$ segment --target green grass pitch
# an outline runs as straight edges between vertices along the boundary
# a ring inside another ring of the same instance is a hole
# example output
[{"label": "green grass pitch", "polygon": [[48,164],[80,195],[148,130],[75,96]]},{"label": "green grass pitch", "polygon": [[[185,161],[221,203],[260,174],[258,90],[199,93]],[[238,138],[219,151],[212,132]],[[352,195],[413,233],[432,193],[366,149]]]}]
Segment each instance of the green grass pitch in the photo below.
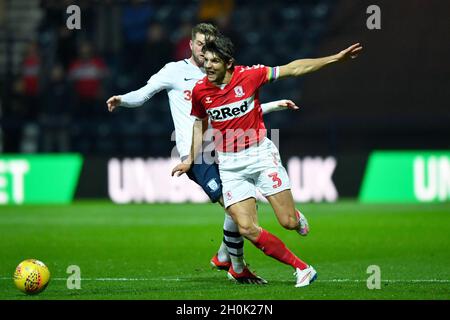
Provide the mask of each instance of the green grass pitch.
[{"label": "green grass pitch", "polygon": [[[246,240],[245,245],[245,256],[252,269],[270,282],[264,286],[234,284],[226,279],[226,272],[211,270],[209,260],[218,248],[222,237],[223,211],[218,205],[200,204],[117,205],[104,201],[92,202],[79,202],[66,206],[0,206],[0,299],[170,299],[262,299],[266,300],[343,299],[450,299],[450,204],[404,205],[364,205],[349,200],[333,204],[298,204],[299,208],[307,215],[311,228],[310,236],[302,237],[279,226],[269,205],[259,204],[260,224],[283,240],[290,249],[318,270],[318,280],[306,288],[295,288],[292,268],[266,256]],[[51,272],[52,278],[46,290],[37,296],[28,296],[15,289],[12,277],[16,265],[26,258],[36,258],[46,263]],[[81,268],[81,289],[67,289],[67,267],[75,264]],[[369,290],[367,286],[367,268],[372,265],[379,265],[381,273],[381,289]]]}]

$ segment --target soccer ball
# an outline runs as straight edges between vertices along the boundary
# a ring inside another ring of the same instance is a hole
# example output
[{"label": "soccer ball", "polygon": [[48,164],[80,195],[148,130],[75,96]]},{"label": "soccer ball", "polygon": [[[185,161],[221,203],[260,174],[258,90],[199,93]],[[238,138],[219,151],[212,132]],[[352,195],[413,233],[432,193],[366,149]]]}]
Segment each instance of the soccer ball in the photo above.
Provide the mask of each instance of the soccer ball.
[{"label": "soccer ball", "polygon": [[14,274],[14,282],[17,288],[21,291],[27,294],[36,294],[43,291],[47,286],[49,282],[50,278],[50,274],[49,270],[44,263],[38,260],[32,259],[28,259],[21,262],[17,267]]}]

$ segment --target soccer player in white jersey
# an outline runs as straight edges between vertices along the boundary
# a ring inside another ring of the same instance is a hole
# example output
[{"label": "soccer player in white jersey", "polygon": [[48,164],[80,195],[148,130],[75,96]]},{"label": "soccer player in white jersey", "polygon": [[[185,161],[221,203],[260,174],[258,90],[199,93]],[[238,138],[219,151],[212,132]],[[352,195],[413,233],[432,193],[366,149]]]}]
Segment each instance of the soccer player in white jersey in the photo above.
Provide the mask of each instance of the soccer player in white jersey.
[{"label": "soccer player in white jersey", "polygon": [[[176,134],[176,146],[182,160],[188,157],[190,153],[192,138],[192,129],[195,118],[190,115],[192,90],[196,82],[206,75],[203,67],[204,59],[202,48],[205,42],[205,37],[214,37],[218,35],[218,30],[211,24],[201,23],[192,28],[192,39],[190,43],[192,54],[190,58],[166,64],[161,70],[150,78],[145,86],[135,91],[123,95],[113,96],[107,100],[108,109],[112,112],[117,106],[130,107],[139,107],[159,91],[166,90],[169,98],[170,107]],[[227,270],[237,282],[261,284],[267,282],[248,269],[244,260],[243,247],[244,243],[237,226],[231,217],[226,212],[223,228],[224,236],[220,248],[211,260],[211,265],[220,270]],[[219,202],[223,207],[222,189],[217,164],[199,163],[191,168],[187,173],[190,179],[199,184],[208,195],[212,202]],[[262,105],[265,113],[285,109],[299,109],[291,100],[280,100]]]},{"label": "soccer player in white jersey", "polygon": [[203,133],[206,129],[207,120],[209,119],[217,137],[214,142],[218,155],[220,176],[222,180],[225,207],[239,227],[239,232],[267,255],[293,267],[296,278],[296,287],[305,287],[317,278],[317,271],[290,251],[280,239],[258,225],[257,213],[255,208],[256,188],[264,195],[271,205],[280,224],[288,230],[295,230],[303,235],[307,233],[308,226],[302,214],[296,208],[291,192],[289,178],[281,162],[278,148],[267,138],[258,95],[259,88],[272,81],[289,77],[297,77],[318,70],[326,65],[356,57],[362,49],[361,44],[355,44],[335,55],[316,59],[300,59],[283,66],[273,68],[260,65],[251,67],[235,66],[233,55],[233,44],[227,37],[218,37],[206,43],[204,47],[206,76],[195,85],[192,95],[192,109],[191,114],[197,118],[193,127],[193,147],[188,158],[174,168],[171,174],[179,176],[191,168],[202,145]]}]

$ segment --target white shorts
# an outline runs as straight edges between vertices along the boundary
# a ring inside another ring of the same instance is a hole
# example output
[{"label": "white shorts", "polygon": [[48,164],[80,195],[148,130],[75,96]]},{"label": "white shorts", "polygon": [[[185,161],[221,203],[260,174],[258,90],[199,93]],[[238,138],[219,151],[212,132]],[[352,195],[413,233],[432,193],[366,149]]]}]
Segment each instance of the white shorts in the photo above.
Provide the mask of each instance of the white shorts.
[{"label": "white shorts", "polygon": [[279,151],[272,141],[265,137],[259,144],[238,152],[230,152],[226,153],[222,152],[218,152],[220,178],[222,179],[224,204],[226,208],[237,202],[250,198],[256,198],[256,187],[264,197],[266,197],[290,188],[290,183],[288,175],[281,162]]}]

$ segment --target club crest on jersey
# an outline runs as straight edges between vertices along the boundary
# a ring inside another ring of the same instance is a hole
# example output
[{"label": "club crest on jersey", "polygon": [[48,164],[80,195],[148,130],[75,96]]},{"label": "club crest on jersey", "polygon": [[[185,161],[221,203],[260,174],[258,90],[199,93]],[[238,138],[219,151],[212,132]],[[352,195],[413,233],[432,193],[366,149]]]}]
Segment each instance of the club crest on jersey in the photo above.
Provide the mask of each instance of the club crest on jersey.
[{"label": "club crest on jersey", "polygon": [[212,103],[212,101],[210,97],[208,97],[210,96],[206,97],[205,103]]},{"label": "club crest on jersey", "polygon": [[236,94],[235,97],[243,97],[245,94],[243,90],[242,86],[238,86],[234,88],[235,94]]}]

